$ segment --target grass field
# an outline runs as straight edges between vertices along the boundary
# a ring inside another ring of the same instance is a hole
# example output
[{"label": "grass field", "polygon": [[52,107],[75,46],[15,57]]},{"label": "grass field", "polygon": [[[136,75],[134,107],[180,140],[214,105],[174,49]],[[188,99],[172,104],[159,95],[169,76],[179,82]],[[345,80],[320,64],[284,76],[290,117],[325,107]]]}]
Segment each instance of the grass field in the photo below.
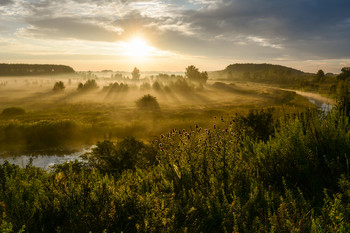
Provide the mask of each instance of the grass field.
[{"label": "grass field", "polygon": [[[209,81],[205,86],[192,83],[181,77],[165,80],[160,78],[152,80],[148,78],[135,81],[126,79],[116,80],[109,78],[96,78],[97,87],[86,91],[77,90],[78,84],[88,80],[78,75],[73,76],[55,77],[1,78],[1,84],[0,101],[1,111],[7,108],[16,107],[25,110],[24,114],[0,114],[0,150],[4,153],[22,152],[37,153],[56,153],[63,151],[79,150],[82,146],[96,144],[96,142],[107,138],[118,139],[128,136],[133,136],[144,141],[148,141],[173,128],[181,128],[188,129],[196,124],[206,127],[212,124],[212,120],[216,117],[230,117],[236,114],[247,114],[250,109],[263,108],[274,108],[274,116],[279,117],[286,113],[296,113],[307,107],[314,108],[307,99],[292,92],[283,91],[253,83],[230,83]],[[159,104],[159,109],[140,109],[135,102],[147,94],[154,96]],[[53,91],[53,85],[60,80],[65,84],[65,89],[61,91]],[[109,84],[116,84],[116,89]]]}]

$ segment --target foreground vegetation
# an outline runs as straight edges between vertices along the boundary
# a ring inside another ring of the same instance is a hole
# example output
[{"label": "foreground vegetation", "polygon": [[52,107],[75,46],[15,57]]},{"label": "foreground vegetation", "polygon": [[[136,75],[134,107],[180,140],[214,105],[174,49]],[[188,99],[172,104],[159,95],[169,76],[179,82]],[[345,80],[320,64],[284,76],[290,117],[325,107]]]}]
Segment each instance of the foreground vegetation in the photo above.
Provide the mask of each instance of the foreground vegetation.
[{"label": "foreground vegetation", "polygon": [[150,144],[139,142],[133,138],[126,138],[118,142],[106,140],[98,144],[91,154],[86,155],[86,163],[77,162],[60,165],[50,172],[29,165],[22,169],[17,166],[6,163],[0,166],[0,199],[1,223],[0,228],[4,232],[8,232],[24,230],[30,232],[159,232],[350,232],[350,186],[348,153],[350,149],[350,129],[349,118],[338,108],[326,115],[311,111],[278,119],[273,118],[270,110],[252,111],[247,116],[222,117],[218,116],[211,128],[203,128],[199,125],[193,125],[192,129],[174,129],[156,139]]}]

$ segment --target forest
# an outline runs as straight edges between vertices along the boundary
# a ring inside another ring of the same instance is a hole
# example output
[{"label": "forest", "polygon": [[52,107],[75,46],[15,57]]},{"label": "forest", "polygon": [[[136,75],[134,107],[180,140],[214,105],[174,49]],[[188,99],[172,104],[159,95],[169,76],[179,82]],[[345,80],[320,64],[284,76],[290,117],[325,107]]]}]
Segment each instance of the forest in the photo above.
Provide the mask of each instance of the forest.
[{"label": "forest", "polygon": [[[100,73],[84,72],[68,76],[17,78],[1,78],[1,103],[4,107],[0,116],[0,148],[3,157],[13,154],[63,153],[78,149],[83,145],[95,145],[82,159],[53,166],[49,171],[29,164],[21,166],[5,162],[0,165],[0,232],[289,232],[350,232],[350,189],[348,153],[350,149],[350,118],[349,67],[344,67],[338,75],[325,73],[321,70],[314,74],[306,73],[285,67],[263,64],[229,65],[224,71],[202,72],[194,66],[188,66],[183,75],[157,74],[143,77],[136,67],[131,73],[131,79],[117,72],[105,71]],[[326,112],[319,109],[307,98],[287,89],[312,91],[330,99],[335,103],[332,109]]]},{"label": "forest", "polygon": [[74,69],[68,66],[60,65],[35,64],[10,64],[0,63],[0,76],[22,76],[43,75],[49,75],[66,74],[70,74],[75,72]]}]

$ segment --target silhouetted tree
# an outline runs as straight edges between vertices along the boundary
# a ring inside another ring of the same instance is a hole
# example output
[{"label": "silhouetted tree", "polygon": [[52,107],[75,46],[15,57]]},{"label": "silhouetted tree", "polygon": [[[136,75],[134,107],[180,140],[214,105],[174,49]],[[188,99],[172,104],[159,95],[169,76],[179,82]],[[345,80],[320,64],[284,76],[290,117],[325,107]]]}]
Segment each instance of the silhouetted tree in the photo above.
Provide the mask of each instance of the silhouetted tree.
[{"label": "silhouetted tree", "polygon": [[199,72],[198,68],[194,67],[196,66],[191,65],[186,68],[186,72],[185,74],[186,76],[190,81],[202,83],[206,83],[208,76],[207,72]]},{"label": "silhouetted tree", "polygon": [[143,97],[136,101],[136,103],[137,107],[141,110],[159,110],[160,108],[157,100],[156,97],[152,96],[148,94],[149,95],[144,95]]},{"label": "silhouetted tree", "polygon": [[160,85],[157,81],[152,84],[152,88],[156,91],[160,91],[161,90],[161,86]]},{"label": "silhouetted tree", "polygon": [[316,75],[316,81],[320,81],[325,75],[324,71],[321,69],[319,70],[318,71]]},{"label": "silhouetted tree", "polygon": [[63,82],[61,81],[57,82],[56,82],[53,88],[53,91],[63,91],[65,88],[65,86]]},{"label": "silhouetted tree", "polygon": [[91,79],[93,80],[88,80],[84,83],[86,84],[79,83],[78,86],[78,90],[90,90],[97,89],[98,87],[98,86],[95,80]]},{"label": "silhouetted tree", "polygon": [[344,67],[341,69],[341,73],[336,77],[341,80],[346,80],[349,76],[350,78],[350,67]]},{"label": "silhouetted tree", "polygon": [[132,79],[135,80],[139,80],[140,76],[140,72],[138,68],[135,67],[131,74],[132,74]]}]

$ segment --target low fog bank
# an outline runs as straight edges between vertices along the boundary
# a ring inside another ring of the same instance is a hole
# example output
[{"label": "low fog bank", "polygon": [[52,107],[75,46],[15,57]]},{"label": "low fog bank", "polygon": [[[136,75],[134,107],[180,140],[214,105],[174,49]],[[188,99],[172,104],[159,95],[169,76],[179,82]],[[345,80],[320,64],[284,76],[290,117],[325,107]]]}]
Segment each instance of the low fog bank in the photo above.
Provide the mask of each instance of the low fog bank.
[{"label": "low fog bank", "polygon": [[183,75],[167,74],[162,74],[147,76],[143,78],[137,77],[130,78],[118,73],[112,73],[106,76],[101,76],[97,73],[87,72],[82,72],[71,75],[39,77],[0,78],[0,150],[2,154],[15,151],[26,151],[30,153],[47,153],[57,154],[57,151],[78,150],[85,145],[92,145],[102,139],[115,139],[130,136],[147,141],[157,137],[173,128],[180,128],[187,129],[196,125],[210,127],[215,116],[226,118],[235,113],[245,114],[250,108],[289,105],[293,107],[305,104],[295,93],[275,89],[251,83],[245,83],[219,82],[207,80],[205,72],[200,73],[196,80]]},{"label": "low fog bank", "polygon": [[[269,92],[267,88],[263,89],[243,84],[238,84],[218,82],[212,82],[204,83],[191,81],[187,78],[181,75],[170,74],[162,74],[147,76],[137,79],[133,79],[118,73],[101,72],[97,73],[87,72],[81,72],[74,75],[34,77],[8,78],[0,78],[0,103],[3,108],[14,106],[20,106],[35,110],[42,108],[44,106],[48,107],[62,103],[96,103],[116,105],[131,108],[136,108],[136,101],[146,94],[155,96],[161,107],[165,108],[188,107],[192,106],[196,108],[202,106],[214,105],[223,102],[229,102],[233,104],[244,104],[245,102],[258,101],[264,96],[260,94]],[[56,85],[61,82],[61,86]]]}]

